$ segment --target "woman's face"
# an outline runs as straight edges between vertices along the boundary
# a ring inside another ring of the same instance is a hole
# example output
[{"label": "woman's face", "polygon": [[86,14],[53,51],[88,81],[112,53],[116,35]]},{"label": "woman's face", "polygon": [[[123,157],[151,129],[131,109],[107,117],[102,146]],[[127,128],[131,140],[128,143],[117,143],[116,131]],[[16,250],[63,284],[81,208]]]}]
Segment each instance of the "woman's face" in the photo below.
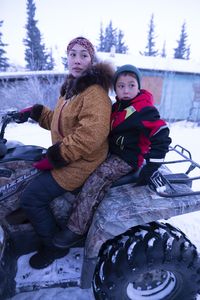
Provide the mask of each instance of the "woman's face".
[{"label": "woman's face", "polygon": [[85,48],[78,44],[75,44],[69,52],[68,55],[68,63],[69,73],[72,74],[75,78],[81,76],[81,75],[92,63],[91,58],[88,51]]}]

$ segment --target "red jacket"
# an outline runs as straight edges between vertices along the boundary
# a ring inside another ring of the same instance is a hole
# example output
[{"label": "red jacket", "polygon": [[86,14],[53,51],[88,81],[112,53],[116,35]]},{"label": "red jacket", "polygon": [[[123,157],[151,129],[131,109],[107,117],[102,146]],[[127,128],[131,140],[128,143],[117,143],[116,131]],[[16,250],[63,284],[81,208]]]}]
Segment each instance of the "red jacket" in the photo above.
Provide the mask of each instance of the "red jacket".
[{"label": "red jacket", "polygon": [[126,101],[124,100],[120,101],[116,98],[117,102],[113,104],[111,119],[111,131],[109,137],[110,152],[118,155],[125,161],[135,169],[141,166],[145,158],[152,162],[162,162],[168,150],[169,144],[171,143],[171,139],[169,136],[169,129],[165,121],[161,119],[158,111],[153,104],[153,98],[152,94],[145,90],[141,90],[139,94],[133,99]]}]

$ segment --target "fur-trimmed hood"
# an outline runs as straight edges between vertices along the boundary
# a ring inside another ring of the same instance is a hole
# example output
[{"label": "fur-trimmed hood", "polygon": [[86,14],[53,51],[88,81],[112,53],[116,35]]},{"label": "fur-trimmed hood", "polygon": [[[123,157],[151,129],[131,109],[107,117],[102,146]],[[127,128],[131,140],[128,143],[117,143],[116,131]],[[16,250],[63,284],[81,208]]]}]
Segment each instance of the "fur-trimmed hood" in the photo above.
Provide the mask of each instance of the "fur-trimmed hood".
[{"label": "fur-trimmed hood", "polygon": [[76,95],[82,92],[89,87],[95,84],[101,85],[103,89],[107,92],[112,88],[114,72],[114,69],[111,64],[102,62],[93,65],[83,72],[81,76],[75,79],[72,75],[68,75],[62,87],[61,88],[61,96],[65,96],[66,99],[74,95]]}]

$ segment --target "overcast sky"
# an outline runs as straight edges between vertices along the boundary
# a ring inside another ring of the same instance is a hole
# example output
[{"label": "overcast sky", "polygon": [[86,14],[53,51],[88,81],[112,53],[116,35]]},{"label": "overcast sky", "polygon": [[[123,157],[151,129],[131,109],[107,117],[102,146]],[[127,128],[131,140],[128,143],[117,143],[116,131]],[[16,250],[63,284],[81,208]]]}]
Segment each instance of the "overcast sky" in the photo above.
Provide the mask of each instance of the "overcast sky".
[{"label": "overcast sky", "polygon": [[[154,19],[156,39],[156,47],[161,50],[163,46],[163,42],[166,41],[166,51],[168,56],[173,57],[173,48],[177,47],[177,40],[179,39],[183,22],[186,21],[186,31],[188,35],[188,42],[191,46],[191,54],[190,58],[200,62],[200,48],[199,37],[200,19],[199,15],[200,9],[200,0],[123,0],[121,1],[113,0],[35,0],[36,8],[36,14],[35,19],[38,20],[38,27],[42,35],[46,47],[56,49],[58,55],[63,57],[67,42],[76,36],[81,35],[88,37],[97,46],[101,21],[104,29],[112,19],[113,27],[120,29],[124,32],[124,40],[128,47],[131,54],[138,54],[139,51],[144,51],[147,41],[148,26],[152,13],[154,14]],[[10,60],[24,65],[24,52],[23,39],[26,35],[25,26],[27,17],[26,10],[26,0],[0,0],[0,20],[4,21],[2,29],[3,36],[3,42],[10,45],[6,48],[7,56]]]}]

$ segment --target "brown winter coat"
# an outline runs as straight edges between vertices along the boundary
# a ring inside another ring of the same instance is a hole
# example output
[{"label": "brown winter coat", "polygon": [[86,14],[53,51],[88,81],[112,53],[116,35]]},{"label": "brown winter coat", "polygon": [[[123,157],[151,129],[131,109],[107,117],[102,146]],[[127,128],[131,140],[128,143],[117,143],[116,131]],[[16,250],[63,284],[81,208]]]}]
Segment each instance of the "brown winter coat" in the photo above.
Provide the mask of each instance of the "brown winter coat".
[{"label": "brown winter coat", "polygon": [[54,178],[64,189],[71,191],[81,186],[88,177],[106,158],[108,151],[108,143],[107,139],[110,128],[111,102],[108,96],[108,90],[105,88],[111,86],[112,78],[112,70],[101,64],[97,69],[94,65],[91,70],[87,71],[85,75],[76,82],[74,89],[77,94],[66,100],[65,97],[60,97],[54,111],[52,111],[44,106],[38,121],[41,127],[51,130],[52,142],[56,150],[46,152],[48,157],[55,168],[51,171]]}]

